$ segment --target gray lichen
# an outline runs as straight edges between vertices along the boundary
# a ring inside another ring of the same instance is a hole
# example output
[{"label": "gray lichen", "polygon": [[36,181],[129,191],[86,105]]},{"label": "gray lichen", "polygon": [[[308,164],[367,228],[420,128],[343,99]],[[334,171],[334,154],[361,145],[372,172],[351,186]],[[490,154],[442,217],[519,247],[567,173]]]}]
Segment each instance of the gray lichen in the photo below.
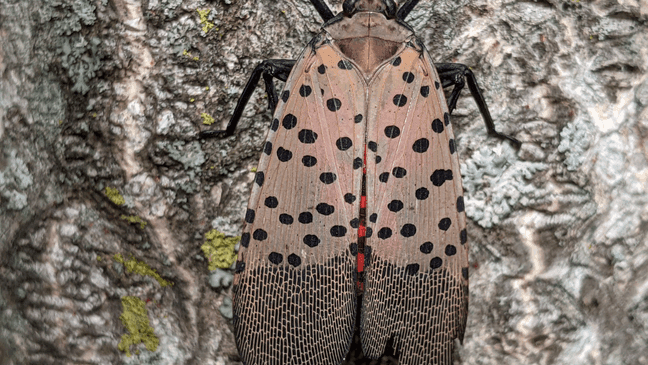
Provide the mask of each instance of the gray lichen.
[{"label": "gray lichen", "polygon": [[194,142],[186,143],[183,141],[177,141],[171,142],[161,141],[157,143],[157,148],[166,151],[171,159],[182,164],[187,177],[181,177],[176,180],[176,184],[183,190],[189,193],[193,193],[197,188],[197,183],[196,179],[201,175],[201,166],[206,160],[205,154],[202,149],[199,143],[195,141]]},{"label": "gray lichen", "polygon": [[63,39],[61,46],[58,50],[61,57],[61,65],[68,70],[69,77],[73,80],[74,84],[71,90],[85,95],[90,89],[90,80],[96,76],[96,72],[100,69],[102,65],[98,55],[98,47],[101,42],[99,38],[93,37],[88,41],[83,35],[74,35]]},{"label": "gray lichen", "polygon": [[69,76],[73,81],[72,91],[85,94],[91,89],[90,80],[94,78],[102,65],[98,52],[100,39],[96,37],[87,37],[81,33],[83,26],[93,26],[96,21],[95,11],[97,7],[90,1],[85,0],[61,1],[44,1],[39,11],[42,22],[54,20],[53,31],[60,36],[54,43],[55,52],[60,58],[62,67],[67,70]]},{"label": "gray lichen", "polygon": [[219,308],[220,313],[226,318],[228,319],[232,319],[233,317],[233,307],[231,298],[227,297],[225,297],[220,307]]},{"label": "gray lichen", "polygon": [[22,210],[28,203],[25,191],[33,184],[33,177],[23,160],[17,156],[17,150],[5,151],[4,162],[5,168],[0,173],[0,195],[3,199],[2,205],[5,205],[7,209],[14,210]]},{"label": "gray lichen", "polygon": [[229,270],[225,270],[217,268],[217,269],[209,273],[209,284],[212,288],[216,289],[221,288],[225,288],[230,286],[233,280],[233,274]]},{"label": "gray lichen", "polygon": [[566,157],[563,163],[564,163],[569,171],[575,171],[588,158],[587,151],[592,141],[594,131],[592,125],[581,118],[579,118],[566,126],[560,133],[561,141],[558,147],[558,151],[565,154]]},{"label": "gray lichen", "polygon": [[536,199],[539,192],[531,182],[534,173],[547,168],[546,163],[521,161],[516,158],[515,151],[507,144],[501,144],[494,148],[484,147],[477,151],[461,165],[465,193],[466,215],[484,228],[488,228],[498,224],[518,206],[526,206],[531,199]]}]

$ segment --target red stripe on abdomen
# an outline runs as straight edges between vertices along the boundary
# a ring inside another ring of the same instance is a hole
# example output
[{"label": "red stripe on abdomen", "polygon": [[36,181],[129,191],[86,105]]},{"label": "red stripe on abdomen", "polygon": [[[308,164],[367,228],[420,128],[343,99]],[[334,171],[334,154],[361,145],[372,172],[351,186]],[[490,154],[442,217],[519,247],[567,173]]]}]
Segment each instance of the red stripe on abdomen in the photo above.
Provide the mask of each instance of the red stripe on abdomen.
[{"label": "red stripe on abdomen", "polygon": [[365,259],[364,250],[364,246],[366,238],[366,189],[365,185],[366,181],[366,144],[365,146],[363,164],[363,168],[362,189],[360,201],[360,223],[358,229],[358,250],[356,260],[357,258],[357,277],[358,279],[357,284],[358,292],[361,294],[364,288],[364,280],[363,276]]}]

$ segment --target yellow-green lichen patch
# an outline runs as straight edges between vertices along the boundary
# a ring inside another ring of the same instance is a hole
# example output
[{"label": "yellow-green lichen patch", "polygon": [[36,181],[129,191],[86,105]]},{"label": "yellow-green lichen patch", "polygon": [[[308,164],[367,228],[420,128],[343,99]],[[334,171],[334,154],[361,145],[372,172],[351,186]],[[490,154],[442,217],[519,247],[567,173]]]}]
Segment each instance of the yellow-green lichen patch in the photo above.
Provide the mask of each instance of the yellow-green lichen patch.
[{"label": "yellow-green lichen patch", "polygon": [[106,187],[105,190],[105,195],[115,204],[119,206],[125,204],[125,200],[123,197],[116,188]]},{"label": "yellow-green lichen patch", "polygon": [[203,26],[202,29],[204,33],[207,33],[210,29],[214,28],[214,24],[212,23],[207,19],[209,14],[211,10],[207,9],[205,10],[197,10],[200,16],[200,24],[204,25]]},{"label": "yellow-green lichen patch", "polygon": [[193,59],[191,60],[197,61],[199,60],[199,56],[193,56],[190,52],[185,49],[182,54],[184,56],[190,57]]},{"label": "yellow-green lichen patch", "polygon": [[145,276],[150,276],[157,280],[162,287],[173,285],[173,283],[165,280],[153,269],[148,266],[145,262],[134,259],[125,260],[121,254],[115,254],[113,257],[114,260],[124,265],[128,273],[134,273],[139,274]]},{"label": "yellow-green lichen patch", "polygon": [[123,308],[123,312],[119,317],[128,333],[123,335],[118,347],[119,350],[125,352],[127,356],[131,357],[130,348],[131,345],[136,345],[140,343],[144,343],[147,349],[152,352],[156,351],[159,344],[159,339],[154,333],[153,329],[150,325],[147,310],[145,307],[145,302],[138,298],[133,296],[126,296],[121,298]]},{"label": "yellow-green lichen patch", "polygon": [[147,222],[143,220],[138,216],[134,215],[129,216],[123,215],[122,214],[120,218],[123,220],[126,220],[131,223],[135,223],[135,224],[139,223],[141,229],[144,229],[147,224]]},{"label": "yellow-green lichen patch", "polygon": [[203,124],[208,125],[209,125],[213,124],[215,120],[214,119],[213,117],[206,113],[201,113],[201,118],[203,118]]},{"label": "yellow-green lichen patch", "polygon": [[209,270],[215,270],[219,268],[225,269],[230,267],[236,259],[236,254],[233,248],[240,239],[240,236],[234,237],[226,237],[224,234],[214,229],[205,234],[206,241],[201,247],[205,256],[209,262]]}]

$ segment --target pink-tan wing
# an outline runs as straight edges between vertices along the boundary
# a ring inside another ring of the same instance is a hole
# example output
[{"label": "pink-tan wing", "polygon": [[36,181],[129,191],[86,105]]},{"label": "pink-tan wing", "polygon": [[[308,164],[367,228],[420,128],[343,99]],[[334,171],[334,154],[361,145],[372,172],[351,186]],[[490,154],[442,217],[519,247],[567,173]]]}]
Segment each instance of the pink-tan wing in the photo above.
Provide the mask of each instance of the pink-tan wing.
[{"label": "pink-tan wing", "polygon": [[349,348],[355,326],[356,302],[353,273],[356,269],[355,259],[350,252],[350,245],[356,242],[361,184],[364,141],[363,115],[365,95],[362,82],[353,66],[326,44],[316,47],[309,45],[295,65],[283,91],[260,161],[247,211],[236,269],[234,297],[235,333],[238,348],[245,364],[305,365],[337,365],[343,360]]},{"label": "pink-tan wing", "polygon": [[369,251],[361,318],[361,335],[364,352],[370,357],[379,357],[388,342],[392,342],[402,365],[451,365],[454,339],[463,339],[466,321],[468,300],[468,248],[466,244],[466,222],[459,165],[446,103],[438,76],[426,50],[407,47],[380,70],[370,85],[367,134],[367,246],[365,252]]}]

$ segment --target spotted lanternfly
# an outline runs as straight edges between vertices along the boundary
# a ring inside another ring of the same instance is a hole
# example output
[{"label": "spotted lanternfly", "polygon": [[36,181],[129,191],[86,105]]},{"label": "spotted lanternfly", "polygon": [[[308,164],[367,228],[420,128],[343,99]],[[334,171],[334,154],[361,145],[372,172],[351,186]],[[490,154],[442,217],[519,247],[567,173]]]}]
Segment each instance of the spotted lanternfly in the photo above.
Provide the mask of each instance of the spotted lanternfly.
[{"label": "spotted lanternfly", "polygon": [[[232,134],[256,85],[262,75],[274,116],[258,167],[245,219],[236,269],[234,292],[234,321],[236,341],[244,364],[315,365],[339,364],[345,357],[353,336],[356,313],[360,310],[360,332],[363,351],[370,359],[380,357],[389,342],[403,365],[451,364],[455,339],[463,340],[468,308],[468,252],[463,193],[455,142],[449,116],[466,81],[491,135],[518,141],[497,132],[472,72],[463,64],[434,64],[424,46],[404,20],[419,0],[407,0],[399,9],[393,0],[345,0],[342,12],[335,16],[322,0],[310,0],[325,21],[321,33],[314,37],[297,60],[265,60],[254,70],[225,131],[202,132],[201,137]],[[272,78],[286,81],[284,90],[277,96]],[[443,88],[454,86],[447,105]]]}]

